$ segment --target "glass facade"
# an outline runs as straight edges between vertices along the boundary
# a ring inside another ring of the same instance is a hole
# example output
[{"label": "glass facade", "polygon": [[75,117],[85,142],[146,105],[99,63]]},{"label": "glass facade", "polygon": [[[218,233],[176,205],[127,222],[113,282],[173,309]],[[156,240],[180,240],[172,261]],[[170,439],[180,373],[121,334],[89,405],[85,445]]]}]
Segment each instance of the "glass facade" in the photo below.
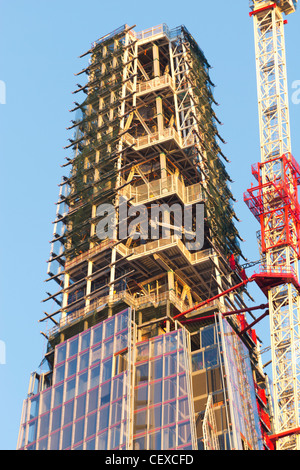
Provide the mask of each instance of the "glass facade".
[{"label": "glass facade", "polygon": [[[134,382],[134,388],[128,386],[130,368],[128,358],[128,352],[130,339],[128,310],[118,314],[56,346],[52,386],[28,398],[24,405],[19,441],[19,449],[35,450],[87,450],[128,449],[130,445],[129,438],[133,436],[133,449],[191,449],[193,445],[192,405],[190,390],[190,372],[186,330],[178,330],[137,344],[135,349],[136,355]],[[129,429],[129,413],[133,413],[133,429]],[[131,393],[133,393],[133,409],[130,403]]]},{"label": "glass facade", "polygon": [[28,398],[24,404],[23,415],[19,439],[19,448],[31,450],[103,449],[122,449],[126,447],[127,426],[128,374],[127,362],[129,342],[129,316],[127,310],[112,317],[58,345],[55,349],[55,355],[52,386],[35,395]]},{"label": "glass facade", "polygon": [[158,450],[177,449],[186,450],[195,448],[194,427],[194,413],[191,392],[190,358],[186,330],[180,329],[137,344],[136,349],[134,405],[133,449],[137,450],[150,449]]},{"label": "glass facade", "polygon": [[[132,336],[131,310],[127,309],[55,346],[52,386],[28,397],[24,403],[18,448],[32,450],[114,450],[118,449],[149,450],[187,450],[204,448],[202,421],[209,395],[212,400],[212,407],[216,422],[216,438],[220,449],[262,449],[262,442],[249,354],[248,350],[226,320],[219,318],[220,323],[207,326],[198,331],[200,349],[190,353],[191,337],[185,328],[169,332],[132,345],[131,341],[136,335],[136,331]],[[227,407],[225,397],[229,398]]]}]

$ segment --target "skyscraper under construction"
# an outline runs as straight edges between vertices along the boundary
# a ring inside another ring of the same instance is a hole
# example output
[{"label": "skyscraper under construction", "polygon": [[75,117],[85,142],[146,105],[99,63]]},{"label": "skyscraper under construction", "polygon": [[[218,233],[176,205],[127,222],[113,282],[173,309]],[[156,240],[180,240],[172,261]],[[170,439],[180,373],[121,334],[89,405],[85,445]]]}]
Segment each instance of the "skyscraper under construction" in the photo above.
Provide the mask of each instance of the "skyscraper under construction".
[{"label": "skyscraper under construction", "polygon": [[47,284],[54,286],[45,300],[56,304],[55,311],[45,312],[41,322],[51,322],[53,328],[43,333],[47,337],[46,372],[32,374],[21,420],[18,449],[151,450],[195,450],[272,449],[272,410],[268,380],[260,360],[260,341],[251,325],[255,319],[253,311],[267,306],[248,307],[247,277],[244,268],[239,234],[234,222],[233,198],[228,185],[230,179],[225,166],[227,159],[222,152],[209,65],[202,51],[184,25],[171,30],[164,24],[137,33],[133,27],[125,25],[95,42],[85,56],[90,55],[88,66],[76,75],[88,77],[87,84],[79,84],[74,94],[84,97],[74,107],[75,116],[70,127],[75,132],[67,148],[72,152],[63,167],[70,168],[69,175],[62,179],[49,261]]}]

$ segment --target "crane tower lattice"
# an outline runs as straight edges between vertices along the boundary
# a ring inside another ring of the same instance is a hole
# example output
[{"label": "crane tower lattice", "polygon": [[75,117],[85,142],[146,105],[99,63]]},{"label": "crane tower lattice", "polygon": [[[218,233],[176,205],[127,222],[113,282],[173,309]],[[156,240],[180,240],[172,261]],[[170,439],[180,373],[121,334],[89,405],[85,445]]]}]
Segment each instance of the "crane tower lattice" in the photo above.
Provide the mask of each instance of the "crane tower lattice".
[{"label": "crane tower lattice", "polygon": [[259,183],[251,188],[244,194],[244,200],[260,224],[260,249],[262,260],[256,280],[268,298],[269,304],[272,360],[272,371],[274,387],[274,421],[276,448],[283,450],[300,450],[299,422],[300,410],[300,364],[299,353],[300,335],[299,331],[300,317],[300,292],[298,262],[300,255],[300,208],[298,200],[298,186],[300,182],[300,167],[292,155],[290,129],[284,27],[287,22],[284,16],[296,12],[297,0],[279,0],[275,1],[251,0],[251,16],[254,22],[260,134],[261,162],[252,166],[252,173]]}]

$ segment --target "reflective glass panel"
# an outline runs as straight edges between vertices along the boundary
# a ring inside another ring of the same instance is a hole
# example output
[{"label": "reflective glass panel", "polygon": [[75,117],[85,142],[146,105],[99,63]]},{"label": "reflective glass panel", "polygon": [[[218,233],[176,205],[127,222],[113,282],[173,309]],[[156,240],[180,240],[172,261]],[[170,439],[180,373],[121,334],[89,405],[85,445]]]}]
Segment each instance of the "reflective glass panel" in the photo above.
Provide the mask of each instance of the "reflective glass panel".
[{"label": "reflective glass panel", "polygon": [[68,356],[71,357],[76,354],[77,354],[78,350],[78,337],[77,337],[74,339],[70,340],[69,345],[69,349]]},{"label": "reflective glass panel", "polygon": [[57,450],[59,449],[60,435],[60,431],[53,433],[50,437],[50,450]]},{"label": "reflective glass panel", "polygon": [[111,428],[111,445],[110,443],[111,449],[117,449],[120,443],[120,437],[121,425],[118,425]]},{"label": "reflective glass panel", "polygon": [[86,398],[86,394],[84,394],[77,398],[76,403],[76,419],[77,419],[85,415]]},{"label": "reflective glass panel", "polygon": [[30,411],[30,420],[38,416],[39,408],[39,400],[40,396],[38,394],[38,396],[34,398],[31,400]]},{"label": "reflective glass panel", "polygon": [[79,357],[79,372],[83,370],[88,367],[89,363],[89,351],[88,351],[84,353]]},{"label": "reflective glass panel", "polygon": [[89,437],[96,433],[96,423],[97,413],[93,413],[87,417],[87,427],[86,436]]},{"label": "reflective glass panel", "polygon": [[98,385],[99,385],[100,381],[100,374],[101,368],[99,363],[98,365],[97,365],[91,369],[90,374],[90,379],[89,388],[93,388]]},{"label": "reflective glass panel", "polygon": [[150,405],[153,404],[161,403],[162,401],[162,380],[160,380],[150,384],[150,394],[149,403]]},{"label": "reflective glass panel", "polygon": [[28,437],[28,443],[31,443],[36,440],[37,433],[36,435],[37,429],[37,419],[34,420],[34,421],[29,424]]},{"label": "reflective glass panel", "polygon": [[91,365],[96,363],[100,361],[101,359],[101,353],[102,347],[101,342],[100,344],[96,346],[91,349]]},{"label": "reflective glass panel", "polygon": [[56,347],[56,364],[58,364],[63,361],[65,361],[66,357],[66,343],[64,343]]},{"label": "reflective glass panel", "polygon": [[135,407],[136,409],[141,408],[145,408],[143,407],[147,406],[148,396],[148,385],[146,384],[145,386],[141,386],[136,389],[135,390]]},{"label": "reflective glass panel", "polygon": [[106,339],[110,337],[114,334],[114,329],[115,319],[114,317],[105,322],[105,334],[103,339]]},{"label": "reflective glass panel", "polygon": [[69,377],[75,374],[76,373],[77,363],[77,359],[76,357],[73,359],[68,361],[67,364],[67,373],[66,377]]},{"label": "reflective glass panel", "polygon": [[65,425],[69,423],[73,420],[74,402],[74,400],[71,401],[64,405],[64,420],[63,425]]},{"label": "reflective glass panel", "polygon": [[49,412],[41,416],[40,420],[39,431],[39,437],[42,437],[48,434],[49,430],[49,422],[50,414]]},{"label": "reflective glass panel", "polygon": [[52,395],[51,394],[52,390],[50,389],[42,393],[40,399],[41,402],[40,407],[40,414],[42,414],[50,410],[51,398]]},{"label": "reflective glass panel", "polygon": [[208,327],[201,330],[201,347],[203,348],[205,347],[214,345],[215,343],[214,327]]},{"label": "reflective glass panel", "polygon": [[109,418],[110,406],[108,405],[100,409],[99,420],[99,429],[100,431],[105,429],[108,428],[109,422]]},{"label": "reflective glass panel", "polygon": [[71,446],[72,430],[72,425],[70,425],[68,426],[62,430],[63,437],[62,442],[62,450],[64,450],[70,447]]},{"label": "reflective glass panel", "polygon": [[218,350],[217,345],[216,347],[210,348],[204,351],[204,360],[205,368],[209,368],[218,365],[219,361],[218,360]]},{"label": "reflective glass panel", "polygon": [[83,418],[75,422],[75,427],[74,440],[74,444],[75,444],[83,440],[84,436],[84,427],[85,419]]},{"label": "reflective glass panel", "polygon": [[61,364],[63,365],[57,367],[55,371],[55,383],[58,383],[64,380],[65,367],[65,363]]},{"label": "reflective glass panel", "polygon": [[112,374],[112,359],[108,359],[110,360],[103,361],[102,366],[102,382],[103,382],[111,378]]},{"label": "reflective glass panel", "polygon": [[113,354],[114,338],[111,338],[103,343],[103,358],[105,358]]},{"label": "reflective glass panel", "polygon": [[56,409],[52,411],[52,422],[51,431],[55,431],[61,427],[61,420],[62,410],[62,406],[61,406]]},{"label": "reflective glass panel", "polygon": [[98,441],[98,446],[97,446],[99,450],[107,450],[108,440],[108,432],[106,431],[98,435],[97,439]]},{"label": "reflective glass panel", "polygon": [[94,345],[102,341],[102,332],[103,328],[102,324],[99,325],[93,328],[93,343]]},{"label": "reflective glass panel", "polygon": [[110,393],[111,385],[111,381],[109,381],[101,386],[101,397],[100,406],[102,406],[108,403],[109,403],[110,399]]},{"label": "reflective glass panel", "polygon": [[87,411],[88,413],[97,409],[98,405],[98,388],[95,388],[88,393],[88,409]]},{"label": "reflective glass panel", "polygon": [[95,450],[95,438],[91,439],[86,442],[86,450]]},{"label": "reflective glass panel", "polygon": [[166,449],[171,449],[175,447],[176,445],[176,426],[173,426],[163,429],[163,448]]},{"label": "reflective glass panel", "polygon": [[78,376],[78,390],[77,394],[79,395],[86,391],[87,389],[87,383],[88,373],[86,372],[82,373]]},{"label": "reflective glass panel", "polygon": [[160,404],[159,406],[151,407],[149,410],[149,425],[151,429],[156,429],[161,427],[162,425],[162,407]]},{"label": "reflective glass panel", "polygon": [[81,340],[80,351],[82,351],[88,348],[89,348],[90,344],[90,335],[91,337],[90,331],[88,331],[86,332],[81,334]]},{"label": "reflective glass panel", "polygon": [[162,378],[163,368],[163,363],[162,358],[158,358],[160,359],[151,360],[150,365],[150,379],[151,381],[154,380],[161,378]]},{"label": "reflective glass panel", "polygon": [[173,354],[169,354],[164,357],[165,367],[165,376],[173,375],[177,373],[177,353]]},{"label": "reflective glass panel", "polygon": [[76,379],[74,378],[66,382],[66,383],[65,401],[67,401],[73,398],[74,398],[75,392],[75,383]]},{"label": "reflective glass panel", "polygon": [[63,384],[54,388],[54,399],[53,406],[54,408],[62,404],[63,400],[63,394],[64,386]]}]

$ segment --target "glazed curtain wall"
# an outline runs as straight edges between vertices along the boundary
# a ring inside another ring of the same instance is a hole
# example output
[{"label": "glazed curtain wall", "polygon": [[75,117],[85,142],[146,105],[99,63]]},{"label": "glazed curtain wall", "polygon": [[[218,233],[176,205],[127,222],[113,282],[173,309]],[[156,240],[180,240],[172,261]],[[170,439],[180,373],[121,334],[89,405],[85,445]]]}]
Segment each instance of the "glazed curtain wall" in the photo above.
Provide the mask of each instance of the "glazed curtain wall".
[{"label": "glazed curtain wall", "polygon": [[[190,361],[188,341],[188,333],[184,330],[177,330],[137,344],[135,350],[135,364],[127,359],[131,356],[130,336],[131,328],[130,310],[126,310],[110,318],[56,346],[52,386],[28,398],[24,405],[18,448],[32,450],[51,450],[84,449],[88,450],[125,449],[132,447],[136,449],[190,449],[195,448],[193,409],[190,382]],[[129,427],[129,413],[133,413],[133,429]],[[133,388],[127,385],[134,380]]]},{"label": "glazed curtain wall", "polygon": [[24,422],[21,426],[19,448],[34,450],[97,449],[114,449],[125,448],[127,431],[127,380],[128,376],[127,365],[129,311],[126,310],[75,336],[56,347],[53,377],[53,385],[47,389],[27,399],[24,405],[23,416]]},{"label": "glazed curtain wall", "polygon": [[233,330],[226,320],[219,315],[219,322],[221,331],[222,347],[225,358],[225,368],[227,379],[227,383],[231,413],[231,417],[233,422],[233,447],[239,450],[243,450],[242,441],[247,442],[250,447],[254,450],[263,450],[263,445],[259,422],[259,418],[256,403],[256,398],[249,353],[247,348],[242,341]]},{"label": "glazed curtain wall", "polygon": [[134,394],[134,411],[133,448],[137,450],[148,449],[164,450],[171,449],[180,449],[185,450],[195,448],[195,432],[193,402],[191,396],[191,372],[187,333],[183,328],[151,339],[136,345],[136,359],[135,370],[136,376]]}]

